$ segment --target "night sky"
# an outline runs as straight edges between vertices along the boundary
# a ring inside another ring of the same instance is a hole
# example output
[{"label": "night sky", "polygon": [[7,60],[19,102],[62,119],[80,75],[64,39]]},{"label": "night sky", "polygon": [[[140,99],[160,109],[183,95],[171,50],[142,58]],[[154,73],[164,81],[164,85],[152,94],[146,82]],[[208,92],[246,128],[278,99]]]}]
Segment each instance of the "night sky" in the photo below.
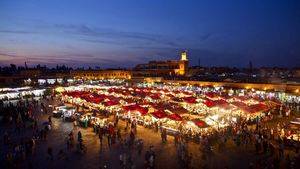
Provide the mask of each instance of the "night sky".
[{"label": "night sky", "polygon": [[274,66],[291,67],[300,66],[300,0],[206,0],[208,1],[196,0],[108,0],[104,1],[100,0],[0,0],[0,65],[8,65],[12,63],[23,65],[25,61],[30,65],[40,64],[50,66],[65,64],[69,66],[114,67],[132,67],[138,63],[142,63],[153,60],[179,59],[179,52],[186,48],[188,52],[191,65],[198,65],[199,58],[201,66],[226,66],[247,67],[250,59],[254,67],[265,66]]}]

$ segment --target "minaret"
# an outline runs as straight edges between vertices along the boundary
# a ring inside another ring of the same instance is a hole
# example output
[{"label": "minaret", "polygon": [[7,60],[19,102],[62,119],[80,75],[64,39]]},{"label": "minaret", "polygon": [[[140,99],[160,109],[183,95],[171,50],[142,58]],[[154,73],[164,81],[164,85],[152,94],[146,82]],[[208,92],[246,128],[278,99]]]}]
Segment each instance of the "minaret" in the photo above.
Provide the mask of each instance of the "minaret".
[{"label": "minaret", "polygon": [[181,60],[179,62],[179,75],[185,75],[187,73],[188,65],[189,61],[188,63],[187,51],[183,51],[182,53],[181,51]]},{"label": "minaret", "polygon": [[183,51],[181,54],[181,60],[183,61],[187,61],[188,60],[187,57],[187,51]]}]

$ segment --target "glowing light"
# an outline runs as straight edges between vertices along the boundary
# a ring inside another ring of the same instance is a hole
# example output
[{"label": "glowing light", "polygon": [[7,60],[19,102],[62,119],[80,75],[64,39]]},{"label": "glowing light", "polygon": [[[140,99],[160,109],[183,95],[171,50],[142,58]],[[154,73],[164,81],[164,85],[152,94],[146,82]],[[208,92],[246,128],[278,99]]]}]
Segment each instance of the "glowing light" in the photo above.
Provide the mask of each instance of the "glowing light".
[{"label": "glowing light", "polygon": [[187,52],[185,51],[186,52],[182,52],[181,55],[181,60],[186,61],[187,59]]},{"label": "glowing light", "polygon": [[64,88],[62,87],[57,87],[55,90],[55,91],[60,93],[64,91]]}]

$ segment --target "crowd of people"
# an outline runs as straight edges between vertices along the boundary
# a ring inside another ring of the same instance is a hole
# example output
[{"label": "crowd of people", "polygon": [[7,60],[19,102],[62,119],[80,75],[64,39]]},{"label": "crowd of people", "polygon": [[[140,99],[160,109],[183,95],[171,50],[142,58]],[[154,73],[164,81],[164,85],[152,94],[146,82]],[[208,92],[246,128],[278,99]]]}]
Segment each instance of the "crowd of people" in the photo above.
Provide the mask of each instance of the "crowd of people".
[{"label": "crowd of people", "polygon": [[214,146],[217,150],[217,151],[222,153],[226,150],[226,146],[229,141],[231,141],[234,143],[238,150],[250,150],[250,154],[260,157],[258,161],[251,161],[249,164],[249,168],[268,168],[272,169],[281,168],[284,166],[284,168],[294,168],[299,167],[299,162],[300,157],[299,148],[299,142],[294,141],[294,144],[287,144],[287,135],[282,134],[282,131],[288,130],[288,123],[277,123],[277,125],[269,125],[269,123],[264,123],[264,121],[259,121],[254,125],[247,125],[246,120],[243,120],[238,123],[226,129],[220,130],[216,132],[209,136],[204,136],[200,138],[200,146],[203,153],[203,158],[206,159],[212,156],[213,151],[212,150]]},{"label": "crowd of people", "polygon": [[[4,130],[3,133],[3,148],[1,152],[1,160],[4,168],[24,168],[25,165],[27,169],[34,167],[31,161],[31,157],[35,154],[36,146],[37,142],[46,140],[49,129],[48,125],[45,125],[45,127],[40,127],[38,124],[39,115],[36,113],[40,110],[44,110],[41,112],[47,113],[46,109],[44,105],[40,100],[36,100],[31,98],[25,100],[19,101],[15,103],[6,103],[6,104],[2,101],[0,101],[0,113],[2,117],[1,121],[1,125]],[[29,135],[25,135],[24,133],[30,133]]]}]

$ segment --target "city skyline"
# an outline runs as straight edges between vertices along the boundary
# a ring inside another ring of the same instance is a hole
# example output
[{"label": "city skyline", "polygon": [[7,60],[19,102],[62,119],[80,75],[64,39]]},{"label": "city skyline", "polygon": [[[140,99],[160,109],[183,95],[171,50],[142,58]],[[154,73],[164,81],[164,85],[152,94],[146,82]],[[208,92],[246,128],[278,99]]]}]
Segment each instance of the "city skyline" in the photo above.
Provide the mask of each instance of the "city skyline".
[{"label": "city skyline", "polygon": [[248,62],[252,61],[254,67],[267,66],[295,67],[300,65],[299,53],[300,37],[299,31],[300,27],[299,12],[300,3],[296,1],[228,1],[224,2],[200,1],[162,1],[134,1],[130,2],[116,1],[72,1],[72,4],[68,1],[10,1],[2,0],[0,4],[0,66],[12,64],[23,65],[25,61],[30,66],[38,64],[45,65],[52,67],[63,64],[74,67],[93,67],[97,66],[105,68],[112,67],[133,67],[137,64],[146,62],[150,60],[165,60],[178,59],[180,51],[184,50],[188,51],[191,66],[198,65],[198,59],[203,66],[215,66],[248,67]]}]

